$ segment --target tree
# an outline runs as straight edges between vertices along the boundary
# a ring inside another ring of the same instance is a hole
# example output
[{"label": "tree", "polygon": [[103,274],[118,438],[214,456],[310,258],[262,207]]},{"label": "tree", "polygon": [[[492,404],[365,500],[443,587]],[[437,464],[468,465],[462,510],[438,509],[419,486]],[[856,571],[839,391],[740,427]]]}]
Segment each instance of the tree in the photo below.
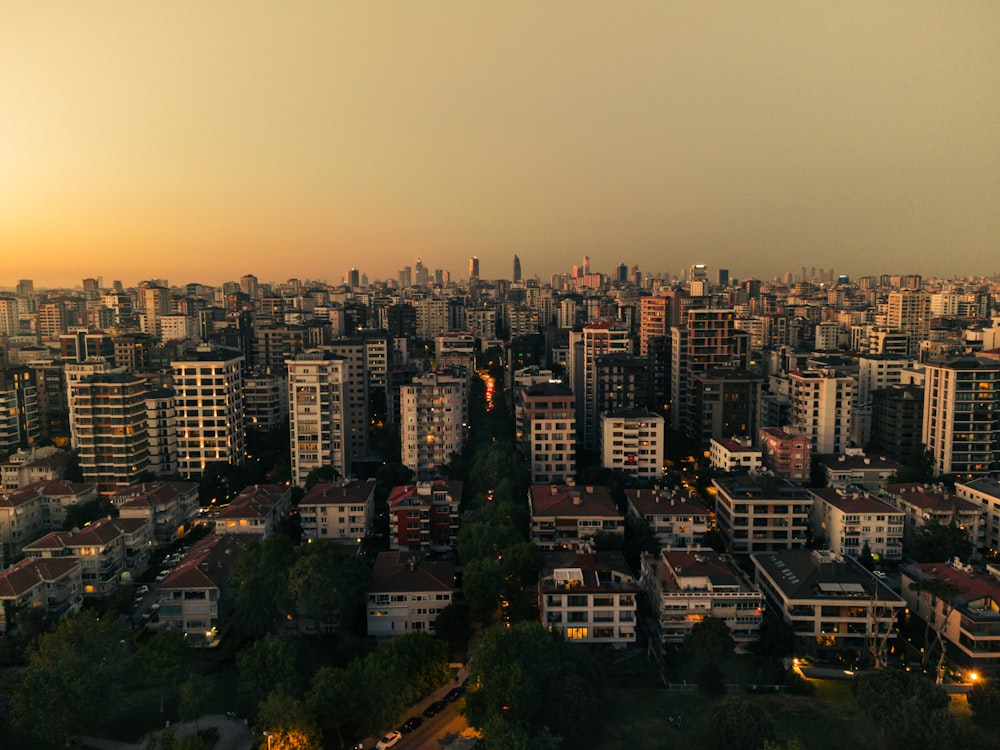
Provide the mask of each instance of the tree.
[{"label": "tree", "polygon": [[914,452],[909,461],[905,464],[893,475],[888,480],[888,484],[909,483],[931,483],[935,481],[934,463],[933,454],[922,444]]},{"label": "tree", "polygon": [[324,750],[318,724],[307,706],[297,699],[278,691],[274,691],[260,704],[258,722],[267,740],[267,746],[272,750]]},{"label": "tree", "polygon": [[364,560],[355,555],[346,554],[344,550],[333,542],[317,541],[304,546],[297,555],[294,563],[288,573],[288,590],[299,614],[315,616],[322,622],[332,622],[339,616],[342,622],[352,623],[355,616],[365,604],[371,580],[371,571]]},{"label": "tree", "polygon": [[858,561],[864,568],[870,572],[875,570],[876,564],[868,540],[866,539],[859,554]]},{"label": "tree", "polygon": [[238,687],[238,698],[241,709],[248,714],[254,713],[259,705],[270,693],[275,692],[291,696],[297,695],[300,684],[300,675],[298,667],[298,657],[294,643],[290,640],[273,635],[269,635],[263,639],[247,646],[237,653],[236,662],[239,676]]},{"label": "tree", "polygon": [[[947,580],[928,578],[920,581],[916,581],[910,585],[911,590],[917,592],[921,600],[926,599],[928,606],[925,616],[924,653],[922,664],[927,665],[936,646],[939,650],[936,680],[940,685],[943,681],[946,652],[946,640],[944,635],[947,629],[949,619],[953,611],[955,598],[958,593],[957,585]],[[932,631],[935,637],[933,641],[929,640]]]},{"label": "tree", "polygon": [[376,472],[376,482],[383,487],[388,488],[405,485],[412,481],[414,474],[412,470],[401,463],[385,462]]},{"label": "tree", "polygon": [[259,638],[273,631],[279,619],[290,612],[293,606],[288,587],[288,571],[294,555],[290,539],[282,534],[273,534],[262,542],[252,542],[238,560],[235,567],[236,590],[234,600],[234,624],[243,635],[252,638]]},{"label": "tree", "polygon": [[945,692],[919,674],[893,669],[882,669],[862,673],[856,677],[852,684],[855,700],[860,710],[876,724],[881,735],[878,745],[892,750],[931,750],[935,748],[953,750],[957,747],[955,722],[948,710],[950,699]]},{"label": "tree", "polygon": [[435,636],[445,641],[453,654],[463,653],[466,649],[473,632],[469,619],[468,609],[457,603],[453,602],[438,613],[434,628]]},{"label": "tree", "polygon": [[715,664],[710,662],[702,662],[698,672],[698,685],[701,692],[707,696],[714,698],[718,698],[725,694],[727,688],[726,687],[723,671]]},{"label": "tree", "polygon": [[331,746],[334,737],[338,747],[345,747],[345,737],[358,736],[361,732],[361,724],[359,718],[367,713],[361,688],[363,687],[352,673],[356,670],[322,667],[313,676],[310,690],[307,697],[312,715],[316,717],[323,734],[328,740],[327,745]]},{"label": "tree", "polygon": [[194,721],[196,734],[198,731],[198,720],[208,708],[210,695],[209,686],[204,677],[189,673],[188,679],[181,683],[179,690],[180,701],[178,711],[179,719],[183,721]]},{"label": "tree", "polygon": [[760,707],[741,698],[736,697],[728,699],[717,708],[707,725],[704,747],[714,750],[759,750],[767,742],[774,739],[774,728],[768,716]]},{"label": "tree", "polygon": [[167,693],[176,688],[177,683],[187,672],[191,654],[182,630],[174,628],[168,628],[156,634],[136,656],[139,670],[143,674],[145,683],[158,689],[160,700],[160,713],[164,713],[164,704]]},{"label": "tree", "polygon": [[497,608],[504,582],[502,570],[498,559],[482,558],[473,560],[465,565],[463,576],[463,590],[470,614],[475,621],[485,624],[491,622]]},{"label": "tree", "polygon": [[332,466],[323,466],[311,470],[306,476],[304,482],[304,488],[307,492],[319,483],[330,483],[339,478],[340,474],[338,470]]},{"label": "tree", "polygon": [[976,721],[985,725],[995,730],[1000,728],[1000,680],[994,678],[980,681],[974,684],[967,695],[967,701]]},{"label": "tree", "polygon": [[771,613],[765,613],[761,626],[758,639],[753,648],[758,655],[769,657],[773,659],[779,659],[791,655],[794,650],[794,632],[791,625],[786,622],[781,616]]},{"label": "tree", "polygon": [[912,553],[915,560],[919,562],[940,562],[949,561],[956,557],[967,560],[973,550],[973,545],[966,533],[954,519],[947,525],[932,521],[921,526],[915,531]]},{"label": "tree", "polygon": [[100,497],[91,501],[76,505],[71,505],[66,508],[62,527],[62,531],[69,531],[75,528],[81,529],[90,523],[99,519],[109,517],[118,517],[118,510],[107,497]]},{"label": "tree", "polygon": [[116,705],[130,649],[131,639],[128,631],[111,619],[99,620],[93,613],[85,611],[62,622],[53,632],[39,636],[37,650],[29,654],[28,663],[19,679],[15,680],[11,697],[13,721],[24,731],[52,743],[62,743],[71,735],[98,728]]},{"label": "tree", "polygon": [[696,660],[703,664],[710,663],[725,663],[735,652],[735,642],[728,626],[724,620],[709,616],[694,625],[685,638],[684,645]]}]

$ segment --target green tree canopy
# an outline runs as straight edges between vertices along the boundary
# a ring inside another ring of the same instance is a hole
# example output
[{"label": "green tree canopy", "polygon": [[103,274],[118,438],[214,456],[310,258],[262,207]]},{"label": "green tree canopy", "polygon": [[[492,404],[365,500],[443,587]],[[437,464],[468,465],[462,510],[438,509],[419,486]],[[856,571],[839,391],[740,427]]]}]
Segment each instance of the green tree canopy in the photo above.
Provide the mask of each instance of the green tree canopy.
[{"label": "green tree canopy", "polygon": [[156,633],[136,655],[136,665],[146,684],[157,689],[160,696],[160,713],[164,712],[164,702],[167,694],[176,688],[181,679],[187,674],[191,657],[191,650],[187,643],[185,635],[179,628],[169,628]]},{"label": "green tree canopy", "polygon": [[290,696],[297,696],[302,685],[297,648],[293,640],[272,635],[250,644],[237,653],[236,660],[238,675],[238,699],[241,710],[248,714],[254,714],[262,701],[272,692]]},{"label": "green tree canopy", "polygon": [[342,547],[332,542],[319,540],[305,545],[300,549],[288,574],[288,589],[297,610],[301,614],[315,617],[324,622],[330,622],[339,616],[342,622],[348,624],[353,623],[356,615],[364,607],[371,580],[371,571],[362,558],[349,553]]},{"label": "green tree canopy", "polygon": [[66,508],[64,520],[62,526],[62,530],[69,531],[75,528],[81,529],[90,523],[102,518],[111,517],[117,518],[119,514],[118,510],[108,498],[103,496],[91,501],[76,505],[71,505]]},{"label": "green tree canopy", "polygon": [[257,724],[265,735],[270,750],[324,750],[319,726],[309,707],[299,700],[281,692],[275,691],[268,695],[260,705]]},{"label": "green tree canopy", "polygon": [[919,674],[895,669],[882,669],[861,673],[852,683],[856,704],[877,726],[880,734],[880,746],[893,750],[952,750],[957,747],[955,722],[948,710],[950,699],[944,691]]},{"label": "green tree canopy", "polygon": [[973,685],[967,696],[967,701],[976,721],[995,730],[1000,728],[1000,679],[994,678],[980,681]]},{"label": "green tree canopy", "polygon": [[285,534],[273,534],[262,542],[252,542],[238,560],[235,569],[234,626],[246,637],[259,638],[274,631],[277,622],[292,610],[293,603],[288,586],[288,573],[294,554],[290,540]]},{"label": "green tree canopy", "polygon": [[338,470],[332,466],[322,466],[311,470],[306,476],[304,480],[304,489],[307,491],[313,488],[316,484],[323,483],[330,483],[339,478],[340,474]]},{"label": "green tree canopy", "polygon": [[86,611],[63,621],[53,632],[39,636],[37,650],[30,653],[23,673],[15,680],[11,697],[13,721],[25,732],[52,743],[61,743],[72,735],[97,729],[116,705],[130,652],[131,634],[110,618],[100,620],[91,612]]},{"label": "green tree canopy", "polygon": [[738,697],[734,697],[726,700],[718,706],[707,723],[703,746],[710,750],[760,750],[769,741],[774,739],[774,730],[772,722],[764,711],[755,704]]},{"label": "green tree canopy", "polygon": [[694,625],[685,638],[684,645],[696,660],[704,664],[708,663],[721,664],[729,660],[735,652],[735,642],[728,626],[724,620],[709,616]]},{"label": "green tree canopy", "polygon": [[966,532],[953,521],[948,524],[942,524],[932,521],[921,526],[915,531],[912,553],[915,560],[919,562],[940,562],[949,561],[956,557],[967,560],[973,550],[973,545]]}]

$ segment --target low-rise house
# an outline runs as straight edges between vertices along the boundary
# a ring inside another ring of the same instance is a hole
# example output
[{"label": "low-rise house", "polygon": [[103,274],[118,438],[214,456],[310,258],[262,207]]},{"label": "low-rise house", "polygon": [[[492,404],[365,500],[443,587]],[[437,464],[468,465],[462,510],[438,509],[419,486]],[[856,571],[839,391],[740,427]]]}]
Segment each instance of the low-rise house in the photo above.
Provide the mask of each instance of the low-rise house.
[{"label": "low-rise house", "polygon": [[834,488],[808,490],[814,499],[812,510],[813,535],[825,538],[831,551],[837,554],[858,558],[866,544],[875,560],[885,559],[897,561],[902,558],[904,534],[904,514],[894,507],[860,490],[852,491]]},{"label": "low-rise house", "polygon": [[839,659],[852,664],[867,659],[873,648],[891,650],[896,634],[894,627],[906,606],[906,602],[852,558],[841,556],[827,550],[791,550],[783,552],[759,553],[750,556],[756,571],[756,585],[763,592],[768,606],[780,614],[793,629],[796,653],[827,659]]},{"label": "low-rise house", "polygon": [[[935,627],[941,629],[948,643],[947,650],[948,657],[985,675],[1000,676],[1000,566],[988,565],[985,574],[970,565],[937,563],[914,563],[901,567],[902,591],[911,613],[925,621],[932,617]],[[920,591],[918,585],[930,581],[937,581],[954,586],[954,595],[950,600],[940,598],[927,591]]]},{"label": "low-rise house", "polygon": [[1000,549],[1000,479],[993,477],[984,477],[965,482],[958,482],[955,486],[955,494],[959,497],[969,501],[979,506],[983,512],[984,528],[984,536],[983,547],[990,552],[995,552]]},{"label": "low-rise house", "polygon": [[234,534],[224,535],[209,534],[192,548],[181,564],[166,577],[159,586],[160,598],[159,620],[168,627],[183,630],[191,646],[208,648],[218,646],[231,624],[231,611],[225,591],[230,582],[235,565],[246,548],[246,539]]},{"label": "low-rise house", "polygon": [[643,519],[648,523],[659,545],[668,548],[691,548],[701,546],[701,540],[711,527],[711,511],[687,488],[676,487],[672,489],[651,488],[625,490],[627,501],[627,514],[630,519]]},{"label": "low-rise house", "polygon": [[724,621],[729,628],[739,652],[744,652],[758,638],[764,610],[762,593],[749,584],[730,558],[708,550],[684,551],[664,549],[659,555],[642,555],[641,585],[656,616],[659,636],[663,644],[681,644],[694,626],[708,616]]},{"label": "low-rise house", "polygon": [[759,439],[762,451],[764,465],[777,476],[795,482],[805,482],[809,480],[811,471],[812,444],[808,436],[792,434],[776,427],[759,429]]},{"label": "low-rise house", "polygon": [[0,637],[12,634],[18,613],[35,608],[44,608],[46,615],[57,618],[78,612],[82,605],[81,582],[81,570],[78,560],[70,558],[36,559],[27,558],[0,572]]},{"label": "low-rise house", "polygon": [[450,561],[426,561],[418,554],[399,551],[389,551],[378,554],[372,573],[372,584],[369,590],[367,609],[367,635],[382,639],[393,638],[413,631],[433,633],[438,614],[452,602],[455,594],[455,563]]},{"label": "low-rise house", "polygon": [[375,482],[346,481],[341,483],[317,483],[305,495],[298,505],[300,521],[304,537],[311,539],[324,539],[336,542],[358,544],[368,533],[373,525]]},{"label": "low-rise house", "polygon": [[112,496],[112,501],[118,509],[121,518],[142,518],[147,520],[153,530],[153,543],[159,546],[166,546],[185,535],[196,517],[199,506],[198,484],[193,482],[155,481],[130,487]]},{"label": "low-rise house", "polygon": [[624,536],[624,516],[617,508],[607,488],[602,486],[548,485],[533,485],[529,491],[532,531],[532,542],[544,549],[570,549],[591,542],[596,534],[600,532]]},{"label": "low-rise house", "polygon": [[70,452],[51,446],[20,449],[0,465],[0,494],[8,493],[38,481],[51,481],[63,479],[71,457]]},{"label": "low-rise house", "polygon": [[753,447],[749,439],[723,438],[711,438],[710,445],[710,461],[712,468],[725,473],[755,473],[761,471],[763,467],[763,452]]},{"label": "low-rise house", "polygon": [[71,557],[80,561],[83,595],[100,597],[108,594],[120,584],[132,581],[148,568],[150,546],[150,527],[144,519],[103,518],[90,524],[82,529],[68,532],[52,532],[24,547],[25,556],[33,558],[56,558]]},{"label": "low-rise house", "polygon": [[446,551],[452,549],[457,541],[459,525],[459,509],[463,483],[455,480],[434,480],[394,487],[388,497],[390,536],[390,549],[415,552],[426,551]]},{"label": "low-rise house", "polygon": [[0,543],[2,547],[0,558],[8,561],[19,557],[24,546],[48,532],[61,528],[65,519],[66,508],[97,500],[97,486],[59,480],[49,481],[37,481],[6,494],[0,496]]},{"label": "low-rise house", "polygon": [[623,555],[616,551],[582,552],[565,550],[547,553],[540,575],[540,611],[542,623],[550,630],[561,634],[569,641],[598,644],[609,644],[618,649],[634,643],[636,638],[636,602],[640,588]]},{"label": "low-rise house", "polygon": [[859,486],[869,491],[878,491],[900,468],[900,464],[883,456],[867,456],[862,452],[855,449],[850,449],[844,454],[819,456],[817,459],[822,470],[827,486],[844,489],[850,486]]},{"label": "low-rise house", "polygon": [[248,534],[264,539],[276,530],[279,523],[290,516],[292,490],[290,486],[283,484],[265,484],[246,487],[228,506],[221,509],[216,518],[215,534]]},{"label": "low-rise house", "polygon": [[978,550],[986,546],[986,510],[982,505],[952,493],[942,485],[929,485],[917,483],[890,484],[884,488],[883,495],[886,501],[903,512],[905,518],[904,541],[906,548],[910,549],[915,539],[916,531],[925,524],[935,523],[945,526],[955,523],[962,529],[973,546],[973,550]]},{"label": "low-rise house", "polygon": [[800,548],[805,544],[808,536],[813,499],[808,491],[785,480],[767,476],[736,476],[714,479],[713,484],[716,488],[716,523],[730,550],[735,553],[761,552]]}]

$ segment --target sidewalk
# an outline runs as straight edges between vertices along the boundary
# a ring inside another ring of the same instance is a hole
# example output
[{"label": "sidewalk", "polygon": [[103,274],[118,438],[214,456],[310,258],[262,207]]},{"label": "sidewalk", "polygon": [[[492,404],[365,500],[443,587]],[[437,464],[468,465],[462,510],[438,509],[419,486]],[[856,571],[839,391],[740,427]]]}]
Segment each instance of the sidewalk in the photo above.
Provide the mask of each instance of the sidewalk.
[{"label": "sidewalk", "polygon": [[[232,719],[220,714],[203,716],[197,723],[197,729],[202,731],[214,727],[218,732],[219,738],[214,750],[252,750],[255,746],[249,729],[241,719]],[[76,740],[76,746],[95,748],[99,750],[139,750],[144,746],[144,742],[138,744],[122,742],[100,738],[80,736]],[[195,721],[170,724],[176,739],[182,739],[196,734]]]}]

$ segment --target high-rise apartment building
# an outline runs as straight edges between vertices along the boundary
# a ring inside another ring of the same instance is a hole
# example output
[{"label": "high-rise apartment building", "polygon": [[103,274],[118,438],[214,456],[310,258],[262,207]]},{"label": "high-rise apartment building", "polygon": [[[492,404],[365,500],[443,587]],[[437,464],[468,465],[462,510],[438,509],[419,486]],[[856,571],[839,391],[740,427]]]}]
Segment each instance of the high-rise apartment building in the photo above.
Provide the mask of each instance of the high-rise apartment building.
[{"label": "high-rise apartment building", "polygon": [[64,370],[66,385],[66,399],[68,407],[68,417],[71,440],[71,445],[74,449],[79,447],[78,440],[74,427],[76,423],[75,415],[76,405],[75,390],[78,383],[92,375],[103,374],[118,374],[126,372],[124,368],[116,367],[105,358],[94,357],[78,363],[71,362],[65,363]]},{"label": "high-rise apartment building", "polygon": [[470,281],[474,280],[478,281],[480,277],[480,266],[478,257],[472,256],[469,261],[469,277]]},{"label": "high-rise apartment building", "polygon": [[141,474],[149,468],[149,444],[146,402],[148,390],[145,377],[133,374],[124,373],[115,375],[93,375],[82,380],[75,387],[74,433],[78,441],[77,452],[85,481],[97,485],[100,492],[107,494],[120,487],[138,483]]},{"label": "high-rise apartment building", "polygon": [[186,478],[203,473],[207,466],[214,463],[238,465],[244,461],[246,451],[243,397],[243,353],[235,349],[203,345],[170,363],[173,371],[173,382],[177,397],[178,465],[180,474]]},{"label": "high-rise apartment building", "polygon": [[454,455],[461,452],[465,436],[465,425],[467,421],[467,397],[468,385],[465,379],[437,373],[430,373],[413,379],[411,383],[400,387],[400,425],[402,449],[402,463],[413,471],[418,480],[435,478],[443,466],[451,462]]},{"label": "high-rise apartment building", "polygon": [[838,376],[832,369],[796,371],[789,374],[789,383],[791,394],[791,429],[809,438],[816,454],[842,454],[850,444],[855,381],[852,377]]},{"label": "high-rise apartment building", "polygon": [[524,388],[521,394],[521,410],[522,422],[519,428],[522,446],[529,458],[532,484],[562,484],[576,475],[576,418],[575,399],[571,389],[559,382],[543,382]]},{"label": "high-rise apartment building", "polygon": [[513,274],[512,279],[514,283],[520,283],[522,279],[521,263],[519,258],[515,253],[513,260]]},{"label": "high-rise apartment building", "polygon": [[299,354],[285,363],[288,369],[288,400],[290,431],[292,482],[302,487],[308,474],[314,469],[333,467],[343,479],[350,475],[350,452],[348,442],[350,409],[347,397],[349,359],[329,351],[310,350]]},{"label": "high-rise apartment building", "polygon": [[628,329],[615,323],[597,323],[582,327],[582,331],[571,331],[569,335],[569,379],[576,398],[578,432],[585,447],[594,451],[598,446],[599,429],[597,359],[608,354],[631,354],[631,340]]},{"label": "high-rise apartment building", "polygon": [[176,394],[173,388],[163,387],[150,390],[146,398],[146,418],[149,443],[149,471],[158,476],[167,476],[176,473],[178,468]]},{"label": "high-rise apartment building", "polygon": [[33,370],[25,366],[14,366],[0,370],[0,455],[5,456],[21,448],[26,448],[35,444],[40,436],[40,413],[35,374]]},{"label": "high-rise apartment building", "polygon": [[922,291],[904,289],[889,293],[886,317],[886,324],[891,329],[904,331],[909,335],[908,354],[912,359],[919,354],[920,342],[928,338],[930,331],[930,295]]},{"label": "high-rise apartment building", "polygon": [[943,363],[926,364],[925,379],[922,442],[931,454],[935,474],[954,474],[964,480],[986,475],[1000,468],[1000,362],[971,358],[965,358]]}]

